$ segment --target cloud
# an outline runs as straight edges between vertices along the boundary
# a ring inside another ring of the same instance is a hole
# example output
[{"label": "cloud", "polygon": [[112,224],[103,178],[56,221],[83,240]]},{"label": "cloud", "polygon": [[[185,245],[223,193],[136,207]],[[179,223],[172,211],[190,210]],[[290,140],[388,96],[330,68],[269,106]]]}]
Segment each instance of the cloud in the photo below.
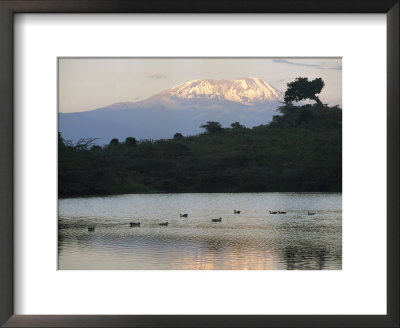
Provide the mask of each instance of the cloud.
[{"label": "cloud", "polygon": [[320,64],[311,64],[296,62],[291,61],[282,59],[274,59],[273,62],[286,64],[298,66],[309,67],[313,67],[317,69],[326,69],[341,70],[343,65],[339,64],[335,66],[325,66],[327,65],[323,62]]},{"label": "cloud", "polygon": [[163,79],[167,77],[166,75],[163,75],[159,73],[153,72],[143,72],[142,75],[148,78],[155,79]]},{"label": "cloud", "polygon": [[329,68],[331,69],[338,70],[342,70],[342,64],[339,64],[334,67]]},{"label": "cloud", "polygon": [[311,67],[315,67],[319,68],[320,66],[321,65],[313,64],[299,63],[286,60],[280,59],[274,59],[273,61],[277,63],[283,63],[291,65],[302,66]]}]

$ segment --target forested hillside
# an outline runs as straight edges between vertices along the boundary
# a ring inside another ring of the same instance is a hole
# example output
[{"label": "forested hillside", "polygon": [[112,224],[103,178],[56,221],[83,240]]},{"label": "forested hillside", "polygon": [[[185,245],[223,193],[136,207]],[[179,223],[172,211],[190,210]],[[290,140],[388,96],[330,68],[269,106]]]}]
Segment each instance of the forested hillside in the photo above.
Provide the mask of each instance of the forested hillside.
[{"label": "forested hillside", "polygon": [[251,192],[274,191],[342,191],[342,110],[338,107],[328,107],[320,104],[299,106],[287,104],[279,109],[277,114],[270,123],[249,129],[236,122],[228,128],[223,128],[216,122],[208,122],[203,125],[205,132],[195,136],[182,136],[178,130],[173,139],[155,140],[137,140],[130,138],[120,142],[116,138],[104,147],[93,145],[91,139],[85,139],[74,144],[65,139],[59,133],[59,197],[71,196],[153,192]]}]

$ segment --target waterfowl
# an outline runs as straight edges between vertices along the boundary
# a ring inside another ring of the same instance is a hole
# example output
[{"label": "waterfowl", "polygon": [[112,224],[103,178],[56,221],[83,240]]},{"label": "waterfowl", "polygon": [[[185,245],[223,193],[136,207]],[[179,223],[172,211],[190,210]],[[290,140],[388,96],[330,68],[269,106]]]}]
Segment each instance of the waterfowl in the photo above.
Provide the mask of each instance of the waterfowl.
[{"label": "waterfowl", "polygon": [[188,216],[188,214],[186,213],[184,214],[179,214],[181,218],[187,218]]},{"label": "waterfowl", "polygon": [[286,214],[288,212],[282,211],[278,211],[278,214]]},{"label": "waterfowl", "polygon": [[130,222],[130,227],[140,227],[140,222]]},{"label": "waterfowl", "polygon": [[235,210],[234,208],[234,214],[240,214],[240,210]]},{"label": "waterfowl", "polygon": [[222,218],[220,217],[217,219],[212,219],[212,222],[222,222]]},{"label": "waterfowl", "polygon": [[278,214],[278,212],[276,211],[269,211],[270,214]]},{"label": "waterfowl", "polygon": [[95,231],[95,226],[89,226],[88,229],[89,233],[91,231]]},{"label": "waterfowl", "polygon": [[315,212],[309,211],[308,210],[308,215],[315,215]]},{"label": "waterfowl", "polygon": [[166,223],[159,223],[160,226],[168,226],[168,222],[164,222]]}]

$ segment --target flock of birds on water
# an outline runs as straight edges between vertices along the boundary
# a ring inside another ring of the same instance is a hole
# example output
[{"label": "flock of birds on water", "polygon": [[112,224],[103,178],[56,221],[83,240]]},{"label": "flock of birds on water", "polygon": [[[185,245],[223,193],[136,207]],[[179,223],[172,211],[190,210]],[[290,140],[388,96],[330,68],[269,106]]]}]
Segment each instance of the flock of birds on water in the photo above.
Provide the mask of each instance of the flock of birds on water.
[{"label": "flock of birds on water", "polygon": [[[287,214],[287,212],[285,211],[269,211],[269,214]],[[140,222],[130,222],[130,227],[140,227]],[[222,218],[220,217],[216,219],[211,219],[211,222],[222,222]],[[187,213],[183,214],[179,214],[180,218],[188,218],[189,214]],[[95,231],[95,226],[89,226],[88,229],[89,232]],[[159,223],[159,226],[168,226],[168,222],[162,222],[164,223]],[[242,212],[239,210],[234,209],[234,214],[239,214]],[[308,211],[307,215],[315,215],[315,212],[311,211]]]}]

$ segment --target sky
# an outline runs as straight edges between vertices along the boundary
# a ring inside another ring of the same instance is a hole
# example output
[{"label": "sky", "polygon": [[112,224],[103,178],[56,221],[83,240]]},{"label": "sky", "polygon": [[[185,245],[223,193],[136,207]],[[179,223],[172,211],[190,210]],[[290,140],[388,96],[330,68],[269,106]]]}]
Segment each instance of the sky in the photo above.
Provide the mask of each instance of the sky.
[{"label": "sky", "polygon": [[325,86],[320,95],[321,102],[331,105],[342,105],[342,58],[290,58],[282,57],[280,58],[60,58],[58,63],[59,93],[59,112],[65,113],[87,111],[107,106],[119,102],[134,102],[145,99],[153,95],[185,82],[198,79],[219,79],[234,80],[241,77],[255,77],[265,79],[271,86],[285,93],[287,84],[297,77],[306,77],[313,79],[320,77],[324,80]]}]

